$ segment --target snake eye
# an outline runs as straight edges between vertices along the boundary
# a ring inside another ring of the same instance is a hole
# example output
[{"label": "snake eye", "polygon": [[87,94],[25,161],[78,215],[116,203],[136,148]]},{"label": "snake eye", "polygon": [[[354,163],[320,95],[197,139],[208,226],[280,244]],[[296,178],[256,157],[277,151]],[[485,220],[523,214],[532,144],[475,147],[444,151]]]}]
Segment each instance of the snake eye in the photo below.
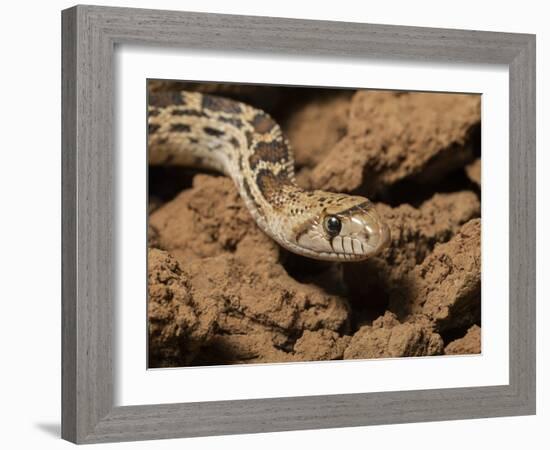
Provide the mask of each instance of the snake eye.
[{"label": "snake eye", "polygon": [[332,236],[334,236],[338,235],[341,230],[342,226],[340,219],[334,216],[327,216],[324,220],[324,227],[328,234]]}]

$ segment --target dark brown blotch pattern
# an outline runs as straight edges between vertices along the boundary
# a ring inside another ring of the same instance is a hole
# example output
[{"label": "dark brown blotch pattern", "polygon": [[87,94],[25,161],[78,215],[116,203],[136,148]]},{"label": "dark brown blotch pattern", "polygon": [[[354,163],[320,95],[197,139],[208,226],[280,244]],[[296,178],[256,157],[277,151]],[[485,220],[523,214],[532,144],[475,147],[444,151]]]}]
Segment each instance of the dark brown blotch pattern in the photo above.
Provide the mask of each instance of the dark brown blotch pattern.
[{"label": "dark brown blotch pattern", "polygon": [[171,91],[173,92],[160,92],[149,95],[149,106],[164,107],[174,105],[186,105],[185,99],[181,93]]},{"label": "dark brown blotch pattern", "polygon": [[260,133],[261,134],[266,133],[272,130],[276,125],[276,124],[267,114],[263,113],[258,113],[252,121],[252,124],[256,133]]},{"label": "dark brown blotch pattern", "polygon": [[208,95],[202,95],[202,106],[204,109],[208,109],[212,111],[229,113],[238,114],[242,112],[241,107],[238,102],[225,98]]},{"label": "dark brown blotch pattern", "polygon": [[204,117],[208,117],[207,114],[203,113],[203,112],[191,109],[185,109],[177,108],[172,110],[171,114],[173,115],[171,116],[185,116]]},{"label": "dark brown blotch pattern", "polygon": [[148,134],[154,134],[160,127],[160,125],[158,124],[153,124],[149,123],[148,126]]},{"label": "dark brown blotch pattern", "polygon": [[223,136],[225,133],[221,130],[216,129],[211,127],[204,127],[203,130],[206,134],[211,135],[209,136],[219,137]]},{"label": "dark brown blotch pattern", "polygon": [[172,132],[188,132],[192,129],[191,128],[189,125],[181,123],[173,123],[172,125],[171,123],[170,130]]},{"label": "dark brown blotch pattern", "polygon": [[289,158],[289,151],[287,146],[282,141],[273,141],[269,142],[258,142],[254,148],[254,153],[249,158],[249,163],[252,170],[263,160],[274,163],[281,163],[283,164],[287,162]]},{"label": "dark brown blotch pattern", "polygon": [[241,129],[243,128],[243,123],[241,119],[234,117],[226,117],[222,116],[217,119],[221,122],[229,124],[236,128]]},{"label": "dark brown blotch pattern", "polygon": [[278,208],[284,206],[287,199],[287,195],[285,191],[287,191],[289,187],[293,187],[289,179],[288,173],[286,170],[282,170],[275,174],[269,170],[263,169],[258,171],[256,178],[257,186],[265,200],[273,206]]}]

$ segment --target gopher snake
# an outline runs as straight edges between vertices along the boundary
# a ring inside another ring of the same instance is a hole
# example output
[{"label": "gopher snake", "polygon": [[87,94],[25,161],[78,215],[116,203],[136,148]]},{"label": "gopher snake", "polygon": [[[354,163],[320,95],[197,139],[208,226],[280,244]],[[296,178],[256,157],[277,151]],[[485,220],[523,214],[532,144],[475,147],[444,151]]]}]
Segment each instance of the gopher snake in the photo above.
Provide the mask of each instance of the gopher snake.
[{"label": "gopher snake", "polygon": [[295,184],[294,163],[290,147],[280,128],[268,114],[243,103],[216,96],[184,91],[177,93],[150,94],[148,112],[148,131],[149,163],[156,165],[183,165],[220,171],[233,179],[245,204],[260,228],[283,247],[295,253],[316,259],[338,261],[353,261],[362,260],[376,254],[388,245],[390,237],[388,226],[382,221],[369,200],[361,197],[315,190],[306,191]]}]

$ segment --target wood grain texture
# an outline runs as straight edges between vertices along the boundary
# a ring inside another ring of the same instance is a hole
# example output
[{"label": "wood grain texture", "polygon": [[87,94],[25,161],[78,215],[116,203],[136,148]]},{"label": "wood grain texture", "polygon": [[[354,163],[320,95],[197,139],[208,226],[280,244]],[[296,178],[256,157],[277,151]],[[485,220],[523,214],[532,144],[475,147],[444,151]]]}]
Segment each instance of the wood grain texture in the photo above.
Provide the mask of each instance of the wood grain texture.
[{"label": "wood grain texture", "polygon": [[113,401],[112,344],[113,270],[113,189],[112,104],[112,42],[108,36],[96,27],[84,8],[75,8],[63,13],[63,78],[69,96],[64,98],[63,133],[66,137],[63,141],[63,176],[66,181],[63,186],[63,215],[69,227],[63,231],[63,280],[68,289],[62,293],[63,324],[63,401],[74,406],[62,414],[62,436],[78,442],[91,433],[98,422],[112,410]]},{"label": "wood grain texture", "polygon": [[77,303],[76,276],[77,259],[76,252],[76,199],[77,195],[76,182],[76,78],[76,63],[77,59],[76,44],[76,10],[72,9],[62,15],[62,35],[64,36],[62,44],[62,170],[62,326],[62,435],[67,439],[74,441],[76,440],[76,364],[77,357],[76,312]]},{"label": "wood grain texture", "polygon": [[[63,349],[62,434],[65,439],[80,443],[166,438],[440,420],[531,414],[535,412],[535,39],[533,35],[240,16],[85,6],[77,6],[62,13],[63,149],[63,244],[62,343]],[[372,393],[142,406],[114,407],[112,355],[116,267],[113,231],[116,204],[113,166],[116,162],[113,123],[113,54],[115,44],[138,44],[288,55],[318,55],[333,58],[375,58],[458,63],[507,64],[510,74],[510,383],[504,386],[379,393]]]},{"label": "wood grain texture", "polygon": [[536,403],[536,343],[536,316],[535,312],[536,300],[535,286],[536,282],[536,145],[535,44],[534,37],[516,56],[509,66],[510,78],[510,186],[510,222],[509,226],[510,238],[510,278],[509,283],[510,301],[510,385],[516,388],[518,397],[524,402],[524,407],[530,409],[534,412]]}]

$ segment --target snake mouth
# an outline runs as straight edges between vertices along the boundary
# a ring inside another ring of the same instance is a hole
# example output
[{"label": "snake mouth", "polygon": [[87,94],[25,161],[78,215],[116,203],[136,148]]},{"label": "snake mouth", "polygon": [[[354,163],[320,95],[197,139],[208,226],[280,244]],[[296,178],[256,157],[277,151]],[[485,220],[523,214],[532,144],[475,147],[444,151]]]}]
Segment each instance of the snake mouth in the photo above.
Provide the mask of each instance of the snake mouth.
[{"label": "snake mouth", "polygon": [[323,254],[320,256],[327,257],[335,256],[334,259],[346,261],[355,261],[368,259],[381,253],[389,244],[391,239],[391,235],[388,226],[384,224],[375,232],[370,232],[367,242],[362,242],[358,239],[347,237],[342,238],[340,245],[333,243],[333,249],[335,249],[334,253]]},{"label": "snake mouth", "polygon": [[[290,237],[283,233],[272,236],[280,245],[294,253],[317,260],[338,262],[357,261],[365,260],[379,254],[388,246],[391,240],[390,228],[379,215],[370,202],[365,202],[341,211],[329,211],[323,210],[323,212],[302,223],[293,229],[294,236]],[[337,218],[338,222],[335,230],[327,226],[327,219]]]},{"label": "snake mouth", "polygon": [[365,214],[370,216],[372,220],[363,225],[363,229],[360,233],[347,236],[335,236],[331,241],[331,245],[333,252],[325,253],[321,253],[320,257],[346,261],[352,261],[363,260],[377,255],[387,247],[391,240],[391,234],[388,225],[380,220],[376,220],[372,211],[364,211]]},{"label": "snake mouth", "polygon": [[314,259],[329,261],[349,262],[365,260],[377,255],[387,247],[391,240],[391,235],[389,227],[384,223],[380,223],[376,228],[368,230],[368,239],[364,242],[347,236],[343,237],[337,236],[332,240],[331,245],[333,251],[316,251],[307,247],[292,245],[287,246],[289,250],[302,254]]}]

